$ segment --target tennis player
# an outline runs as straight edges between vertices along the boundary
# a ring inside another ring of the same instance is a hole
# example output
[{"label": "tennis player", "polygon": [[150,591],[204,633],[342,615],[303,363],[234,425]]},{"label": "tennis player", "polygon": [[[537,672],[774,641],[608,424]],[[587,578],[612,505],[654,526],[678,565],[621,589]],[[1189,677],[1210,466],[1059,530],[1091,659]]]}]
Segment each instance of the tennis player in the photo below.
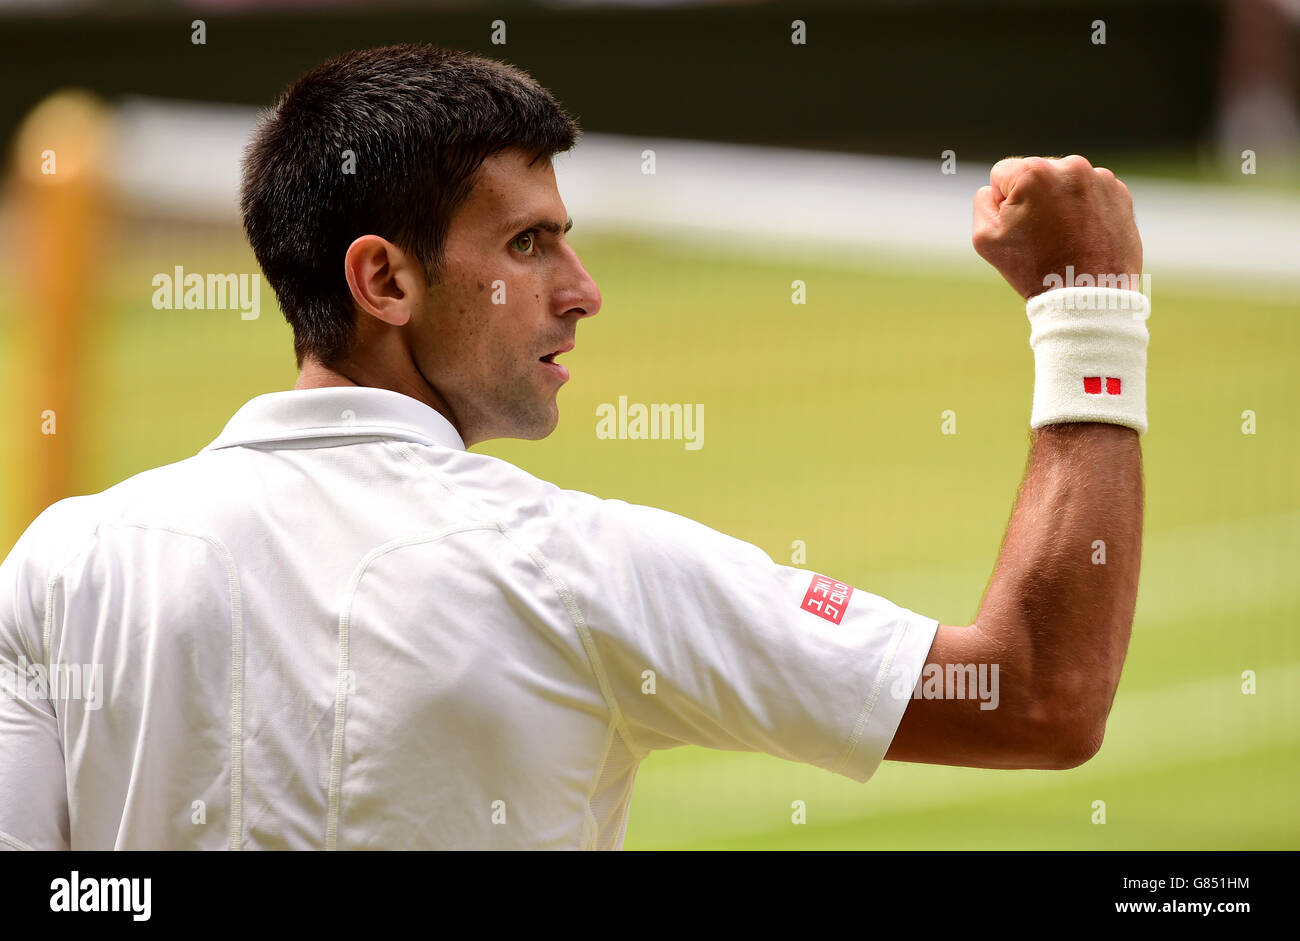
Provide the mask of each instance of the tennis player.
[{"label": "tennis player", "polygon": [[[1102,279],[1141,271],[1142,251],[1126,186],[1082,157],[1003,159],[974,198],[974,246],[1026,301],[1035,366],[1029,463],[992,578],[972,624],[946,625],[826,574],[775,563],[763,550],[661,509],[564,490],[470,447],[497,437],[540,439],[552,432],[581,322],[601,311],[601,292],[566,239],[570,224],[550,159],[573,146],[577,127],[546,90],[520,71],[492,60],[409,44],[351,53],[321,65],[292,85],[259,126],[245,156],[242,208],[248,239],[292,329],[301,378],[294,389],[252,397],[200,454],[135,476],[101,493],[59,500],[33,521],[0,569],[0,846],[15,849],[621,848],[637,766],[651,752],[687,744],[766,753],[866,782],[884,759],[991,768],[1072,769],[1098,752],[1128,645],[1138,582],[1143,500],[1139,437],[1145,430],[1146,298]],[[997,676],[996,699],[953,689],[950,677]]]}]

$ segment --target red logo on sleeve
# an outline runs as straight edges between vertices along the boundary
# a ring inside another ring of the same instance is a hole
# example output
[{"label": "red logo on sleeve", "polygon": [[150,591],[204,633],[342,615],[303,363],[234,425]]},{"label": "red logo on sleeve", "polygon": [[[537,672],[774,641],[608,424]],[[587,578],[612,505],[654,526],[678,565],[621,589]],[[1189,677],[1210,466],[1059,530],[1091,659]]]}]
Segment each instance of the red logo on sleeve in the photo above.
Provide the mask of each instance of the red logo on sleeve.
[{"label": "red logo on sleeve", "polygon": [[803,610],[808,611],[836,625],[840,624],[854,589],[850,586],[821,575],[814,574],[801,606]]}]

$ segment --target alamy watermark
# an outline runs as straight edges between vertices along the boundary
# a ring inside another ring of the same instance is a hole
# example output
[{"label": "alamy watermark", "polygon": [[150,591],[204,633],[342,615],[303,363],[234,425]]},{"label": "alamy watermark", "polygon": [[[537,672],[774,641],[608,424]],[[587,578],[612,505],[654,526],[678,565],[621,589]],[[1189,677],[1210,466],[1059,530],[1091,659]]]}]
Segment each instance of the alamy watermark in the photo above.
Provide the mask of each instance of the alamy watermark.
[{"label": "alamy watermark", "polygon": [[1083,309],[1133,310],[1133,319],[1148,319],[1150,310],[1151,290],[1151,273],[1101,273],[1096,275],[1089,273],[1076,273],[1074,265],[1066,265],[1065,274],[1052,273],[1044,276],[1042,283],[1047,290],[1066,288],[1100,288],[1139,292],[1144,297],[1145,301],[1137,302],[1132,298],[1124,295],[1108,294],[1103,297],[1088,293],[1068,297],[1065,305],[1067,309]]},{"label": "alamy watermark", "polygon": [[17,664],[0,663],[0,694],[12,699],[37,700],[84,700],[86,710],[95,711],[103,706],[103,664],[71,664],[57,663],[49,667],[42,663],[29,662],[24,655],[20,655]]},{"label": "alamy watermark", "polygon": [[260,299],[261,277],[259,273],[185,273],[183,267],[178,265],[169,273],[161,272],[153,276],[151,283],[155,290],[152,297],[153,307],[158,310],[240,310],[242,320],[256,320],[260,315]]},{"label": "alamy watermark", "polygon": [[999,663],[949,664],[927,663],[918,675],[895,667],[890,694],[896,699],[979,699],[981,711],[997,709],[1000,700],[999,687]]},{"label": "alamy watermark", "polygon": [[72,870],[68,878],[55,878],[50,884],[51,893],[50,908],[52,912],[129,912],[135,922],[148,921],[151,917],[151,877],[111,878],[83,878],[78,870]]},{"label": "alamy watermark", "polygon": [[596,434],[599,439],[659,440],[663,439],[684,440],[685,450],[698,450],[703,447],[703,427],[704,421],[703,404],[661,403],[629,403],[626,395],[619,395],[617,404],[602,403],[596,407]]}]

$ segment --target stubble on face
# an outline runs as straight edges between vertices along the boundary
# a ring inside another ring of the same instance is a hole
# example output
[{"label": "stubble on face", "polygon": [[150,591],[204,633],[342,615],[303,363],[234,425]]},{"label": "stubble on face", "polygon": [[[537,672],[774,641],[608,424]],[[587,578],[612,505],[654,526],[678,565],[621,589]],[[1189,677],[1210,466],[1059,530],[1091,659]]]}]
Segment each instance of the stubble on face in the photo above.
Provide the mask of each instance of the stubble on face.
[{"label": "stubble on face", "polygon": [[502,222],[526,214],[564,217],[564,211],[549,161],[529,167],[522,152],[509,151],[489,158],[480,170],[476,186],[454,217],[448,233],[441,282],[430,286],[426,296],[414,354],[420,371],[445,400],[470,440],[505,437],[537,440],[550,434],[558,424],[557,387],[537,359],[569,336],[571,328],[549,313],[547,269],[543,260],[512,254],[510,242],[518,233],[501,230]]}]

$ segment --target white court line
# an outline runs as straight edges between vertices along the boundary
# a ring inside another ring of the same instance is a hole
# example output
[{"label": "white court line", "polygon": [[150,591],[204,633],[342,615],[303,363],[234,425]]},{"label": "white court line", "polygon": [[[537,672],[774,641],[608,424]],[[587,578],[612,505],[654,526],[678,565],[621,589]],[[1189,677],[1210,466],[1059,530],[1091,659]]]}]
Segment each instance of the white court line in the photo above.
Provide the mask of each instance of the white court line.
[{"label": "white court line", "polygon": [[[555,158],[557,177],[569,212],[585,226],[661,234],[706,236],[741,253],[826,251],[838,261],[866,263],[903,256],[983,269],[970,244],[973,196],[987,181],[991,164],[958,162],[955,175],[941,174],[938,156],[932,161],[592,134],[572,153]],[[1206,281],[1260,279],[1268,291],[1300,287],[1300,197],[1140,178],[1127,178],[1144,244],[1144,269],[1150,273],[1172,272]],[[656,174],[641,174],[642,154],[647,148],[655,152]]]},{"label": "white court line", "polygon": [[[703,242],[726,251],[859,265],[902,260],[986,271],[969,244],[974,191],[987,182],[989,165],[958,160],[956,175],[942,175],[938,155],[929,161],[588,133],[574,151],[554,160],[561,194],[580,231],[622,231]],[[1234,289],[1253,286],[1299,299],[1300,265],[1294,251],[1300,243],[1300,199],[1279,194],[1255,195],[1238,189],[1130,178],[1149,273],[1174,272],[1210,283],[1230,280]],[[258,113],[252,108],[128,97],[118,106],[116,153],[109,165],[126,204],[156,214],[238,224],[239,160]],[[642,152],[655,150],[656,174],[642,174]]]}]

